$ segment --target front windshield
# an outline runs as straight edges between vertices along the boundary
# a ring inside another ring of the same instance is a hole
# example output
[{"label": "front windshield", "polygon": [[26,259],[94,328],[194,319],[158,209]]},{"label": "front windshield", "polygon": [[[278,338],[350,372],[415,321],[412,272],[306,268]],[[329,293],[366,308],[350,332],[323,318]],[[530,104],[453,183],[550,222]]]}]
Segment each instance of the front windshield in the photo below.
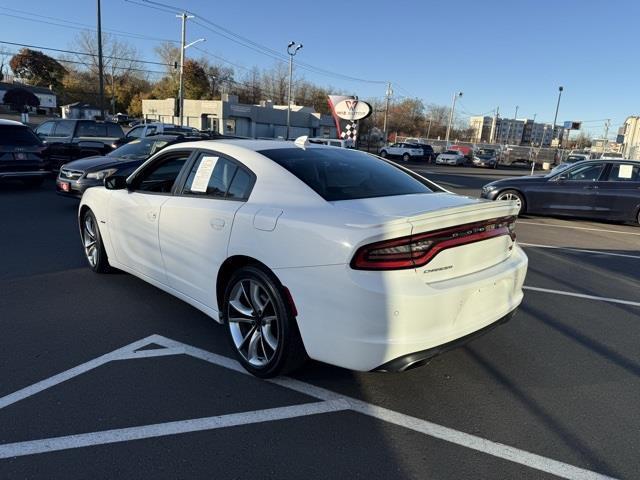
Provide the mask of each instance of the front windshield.
[{"label": "front windshield", "polygon": [[116,149],[108,154],[108,156],[131,160],[142,160],[149,157],[161,149],[169,143],[167,140],[164,140],[155,138],[143,138],[134,140]]},{"label": "front windshield", "polygon": [[448,150],[443,153],[447,154],[458,155],[461,153],[459,151],[453,150]]}]

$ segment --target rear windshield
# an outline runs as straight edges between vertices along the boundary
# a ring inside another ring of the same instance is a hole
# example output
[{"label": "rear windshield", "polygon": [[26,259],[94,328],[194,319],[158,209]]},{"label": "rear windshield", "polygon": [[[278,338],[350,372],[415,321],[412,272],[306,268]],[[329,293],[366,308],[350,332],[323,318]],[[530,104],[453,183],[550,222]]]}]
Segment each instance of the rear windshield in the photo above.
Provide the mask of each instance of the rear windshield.
[{"label": "rear windshield", "polygon": [[0,145],[5,146],[37,146],[41,144],[40,139],[33,133],[31,129],[25,126],[13,125],[2,125],[0,128]]},{"label": "rear windshield", "polygon": [[399,195],[430,193],[437,190],[436,186],[421,178],[410,174],[377,157],[355,150],[314,147],[305,149],[299,148],[288,148],[265,150],[258,152],[279,164],[305,183],[327,201],[335,201]]}]

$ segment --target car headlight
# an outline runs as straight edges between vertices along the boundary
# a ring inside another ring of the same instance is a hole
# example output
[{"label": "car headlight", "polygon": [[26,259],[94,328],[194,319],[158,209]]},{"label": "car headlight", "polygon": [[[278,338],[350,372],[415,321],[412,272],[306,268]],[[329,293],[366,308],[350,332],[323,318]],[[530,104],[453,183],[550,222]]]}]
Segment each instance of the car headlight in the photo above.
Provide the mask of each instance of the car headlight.
[{"label": "car headlight", "polygon": [[498,188],[497,186],[493,185],[484,185],[486,186],[482,187],[482,191],[487,193],[492,191]]},{"label": "car headlight", "polygon": [[91,172],[86,175],[86,178],[90,179],[94,179],[101,180],[116,173],[118,169],[114,168],[110,168],[112,169],[106,169],[95,172]]}]

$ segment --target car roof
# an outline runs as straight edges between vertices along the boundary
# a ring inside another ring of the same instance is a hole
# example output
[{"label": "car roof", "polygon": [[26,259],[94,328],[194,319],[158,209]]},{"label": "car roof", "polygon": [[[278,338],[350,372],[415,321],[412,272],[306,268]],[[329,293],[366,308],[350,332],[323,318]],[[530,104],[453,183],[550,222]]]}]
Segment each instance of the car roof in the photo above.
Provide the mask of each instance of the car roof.
[{"label": "car roof", "polygon": [[4,119],[0,119],[0,125],[5,125],[10,126],[8,125],[15,126],[27,126],[22,123],[17,121]]}]

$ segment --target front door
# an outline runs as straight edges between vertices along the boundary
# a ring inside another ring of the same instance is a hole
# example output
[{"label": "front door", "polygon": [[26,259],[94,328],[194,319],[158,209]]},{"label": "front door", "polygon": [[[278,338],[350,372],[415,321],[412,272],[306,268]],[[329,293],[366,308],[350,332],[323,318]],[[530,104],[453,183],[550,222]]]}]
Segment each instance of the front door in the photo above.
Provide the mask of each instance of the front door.
[{"label": "front door", "polygon": [[137,174],[131,183],[131,189],[114,191],[109,206],[109,229],[112,243],[117,261],[142,275],[161,282],[167,283],[160,251],[159,236],[160,211],[163,204],[171,198],[174,185],[191,152],[187,151],[172,151],[160,156]]},{"label": "front door", "polygon": [[193,164],[180,192],[162,205],[160,216],[160,246],[166,271],[168,285],[208,307],[218,310],[216,295],[216,280],[220,266],[227,257],[228,244],[235,215],[247,199],[253,184],[253,174],[236,161],[213,152],[202,152]]}]

